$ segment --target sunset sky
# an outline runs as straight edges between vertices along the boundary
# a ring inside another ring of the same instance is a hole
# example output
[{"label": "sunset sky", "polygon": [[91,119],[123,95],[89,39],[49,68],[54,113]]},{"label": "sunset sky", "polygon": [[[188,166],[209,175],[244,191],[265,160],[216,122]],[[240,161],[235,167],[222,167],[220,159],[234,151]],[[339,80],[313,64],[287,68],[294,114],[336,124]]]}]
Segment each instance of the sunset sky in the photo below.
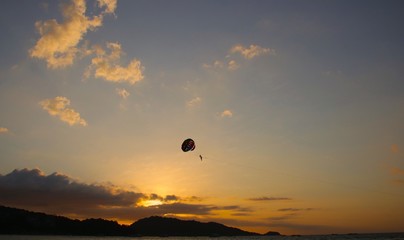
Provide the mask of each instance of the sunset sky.
[{"label": "sunset sky", "polygon": [[[404,231],[404,1],[296,0],[92,0],[8,0],[0,2],[0,205],[15,207],[75,218],[103,218],[129,224],[140,218],[156,215],[216,222],[254,232],[278,231],[284,234],[307,234]],[[185,138],[193,138],[197,146],[193,152],[183,153],[180,147]]]}]

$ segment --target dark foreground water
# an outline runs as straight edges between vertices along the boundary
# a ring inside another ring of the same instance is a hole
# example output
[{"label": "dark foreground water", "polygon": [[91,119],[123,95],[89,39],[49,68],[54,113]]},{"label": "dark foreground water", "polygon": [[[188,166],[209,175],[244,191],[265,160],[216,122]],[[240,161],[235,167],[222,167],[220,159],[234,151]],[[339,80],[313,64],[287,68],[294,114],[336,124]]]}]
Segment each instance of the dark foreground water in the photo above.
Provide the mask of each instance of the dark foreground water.
[{"label": "dark foreground water", "polygon": [[340,240],[345,239],[356,240],[354,239],[363,240],[404,240],[404,233],[391,233],[389,234],[360,234],[338,235],[326,235],[304,236],[272,236],[264,237],[266,236],[252,237],[212,237],[214,238],[206,237],[165,237],[161,238],[157,237],[108,237],[68,236],[36,236],[14,235],[0,235],[0,240],[130,240],[134,239],[141,240]]}]

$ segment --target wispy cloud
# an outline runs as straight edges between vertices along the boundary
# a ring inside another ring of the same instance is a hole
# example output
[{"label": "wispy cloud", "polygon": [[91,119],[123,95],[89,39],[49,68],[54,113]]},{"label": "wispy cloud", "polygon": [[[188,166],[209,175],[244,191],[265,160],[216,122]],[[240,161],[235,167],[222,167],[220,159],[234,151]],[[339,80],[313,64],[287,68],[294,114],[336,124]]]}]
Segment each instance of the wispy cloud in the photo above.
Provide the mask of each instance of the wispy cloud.
[{"label": "wispy cloud", "polygon": [[70,104],[70,100],[65,97],[59,96],[53,99],[46,99],[42,101],[39,103],[42,107],[43,109],[47,111],[50,115],[59,117],[59,119],[69,124],[70,126],[78,124],[83,126],[87,126],[87,122],[83,119],[81,118],[80,114],[73,109],[68,107]]},{"label": "wispy cloud", "polygon": [[265,197],[250,198],[247,200],[254,201],[277,201],[292,200],[291,198],[283,197],[267,197],[263,196]]},{"label": "wispy cloud", "polygon": [[273,53],[273,52],[274,51],[269,48],[264,48],[260,46],[256,45],[253,44],[248,47],[244,47],[244,46],[240,44],[236,44],[238,45],[233,46],[230,51],[232,53],[240,53],[244,58],[248,59],[252,59],[259,56],[268,54]]},{"label": "wispy cloud", "polygon": [[208,70],[211,69],[213,70],[226,69],[230,71],[234,71],[240,68],[240,64],[238,63],[234,60],[229,60],[227,64],[224,62],[219,60],[215,60],[212,64],[206,64],[206,63],[202,65],[203,68]]},{"label": "wispy cloud", "polygon": [[200,97],[196,97],[192,99],[187,102],[186,105],[190,108],[192,108],[199,105],[200,103],[201,105],[202,99]]},{"label": "wispy cloud", "polygon": [[0,134],[3,134],[9,132],[8,128],[2,127],[0,127]]},{"label": "wispy cloud", "polygon": [[61,9],[63,18],[63,20],[60,24],[56,19],[52,19],[44,21],[36,21],[35,26],[40,35],[39,39],[36,43],[34,47],[29,50],[30,57],[46,60],[48,68],[62,68],[72,64],[79,50],[78,45],[88,31],[92,31],[101,26],[104,14],[109,14],[114,12],[116,7],[116,0],[98,0],[98,6],[104,10],[98,15],[90,17],[86,16],[86,4],[85,0],[72,0],[70,3],[62,5]]},{"label": "wispy cloud", "polygon": [[222,116],[223,118],[226,117],[232,117],[233,116],[233,112],[232,111],[227,109],[228,110],[224,110],[221,114],[221,118]]},{"label": "wispy cloud", "polygon": [[97,55],[91,61],[91,65],[87,69],[84,75],[87,78],[92,75],[97,78],[101,78],[107,81],[114,82],[126,82],[130,84],[134,84],[144,78],[143,73],[145,69],[140,60],[134,59],[125,67],[120,66],[119,63],[122,54],[124,54],[121,47],[120,43],[113,43],[109,42],[111,43],[107,43],[107,47],[110,52],[109,54],[103,49],[99,46],[93,46],[93,52]]},{"label": "wispy cloud", "polygon": [[126,89],[122,88],[116,88],[116,93],[121,97],[124,99],[126,99],[130,94]]},{"label": "wispy cloud", "polygon": [[278,211],[283,212],[296,212],[307,211],[311,211],[315,209],[313,208],[280,208],[282,209],[278,209]]},{"label": "wispy cloud", "polygon": [[204,67],[202,68],[209,69],[221,69],[225,67],[225,63],[222,61],[216,60],[212,63],[214,64],[206,64],[206,63],[202,65]]},{"label": "wispy cloud", "polygon": [[232,71],[234,71],[238,69],[239,67],[240,69],[240,65],[234,60],[230,60],[228,63],[228,69]]},{"label": "wispy cloud", "polygon": [[242,55],[245,59],[250,60],[259,56],[270,54],[275,55],[275,51],[274,49],[266,48],[253,44],[252,44],[248,47],[244,47],[244,46],[240,44],[236,44],[229,50],[230,54],[229,54],[224,57],[226,60],[216,60],[211,64],[207,64],[205,62],[202,66],[204,69],[211,70],[228,69],[226,70],[233,71],[238,70],[241,66],[241,64],[235,60],[234,59],[234,54],[238,54]]}]

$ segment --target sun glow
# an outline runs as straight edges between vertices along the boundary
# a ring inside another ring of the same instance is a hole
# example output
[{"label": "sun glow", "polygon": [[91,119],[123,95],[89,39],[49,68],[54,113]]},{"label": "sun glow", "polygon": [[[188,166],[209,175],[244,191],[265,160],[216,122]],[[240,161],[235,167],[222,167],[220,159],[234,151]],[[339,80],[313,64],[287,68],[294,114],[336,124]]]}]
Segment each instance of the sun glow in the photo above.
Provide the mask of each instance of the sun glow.
[{"label": "sun glow", "polygon": [[140,205],[145,207],[149,207],[161,205],[163,204],[163,202],[157,199],[153,199],[155,200],[148,200],[142,201]]}]

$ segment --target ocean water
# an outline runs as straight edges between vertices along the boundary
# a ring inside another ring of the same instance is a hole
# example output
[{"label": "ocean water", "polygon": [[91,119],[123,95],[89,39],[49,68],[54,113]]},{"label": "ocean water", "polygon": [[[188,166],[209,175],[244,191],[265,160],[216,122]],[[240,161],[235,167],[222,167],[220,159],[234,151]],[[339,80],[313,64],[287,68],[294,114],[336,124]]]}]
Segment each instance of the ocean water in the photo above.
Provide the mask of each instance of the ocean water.
[{"label": "ocean water", "polygon": [[81,236],[37,236],[15,235],[0,235],[0,240],[130,240],[134,239],[141,240],[356,240],[354,239],[363,240],[404,240],[404,233],[384,233],[382,234],[359,234],[337,235],[324,235],[302,236],[264,236],[242,237],[103,237]]}]

